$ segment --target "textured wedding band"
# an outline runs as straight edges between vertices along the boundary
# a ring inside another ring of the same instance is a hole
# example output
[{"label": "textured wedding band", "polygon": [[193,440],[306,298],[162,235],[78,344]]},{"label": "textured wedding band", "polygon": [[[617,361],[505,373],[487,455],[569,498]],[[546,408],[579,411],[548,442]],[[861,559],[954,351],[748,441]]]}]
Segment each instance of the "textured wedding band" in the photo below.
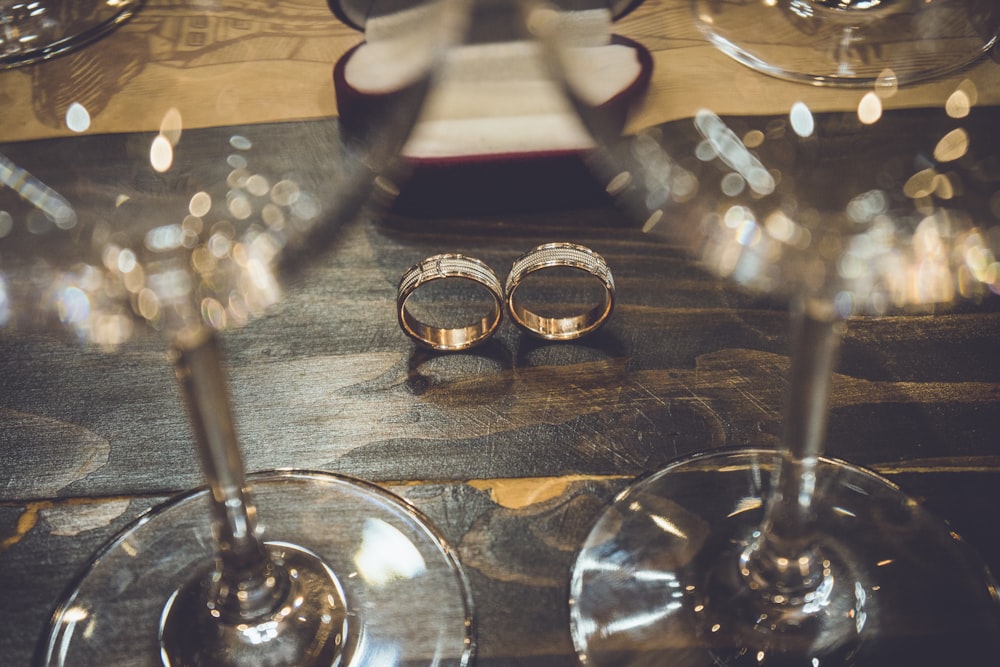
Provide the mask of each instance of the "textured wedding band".
[{"label": "textured wedding band", "polygon": [[[614,307],[615,287],[612,274],[604,258],[592,250],[582,245],[561,242],[541,245],[526,253],[514,261],[505,285],[506,301],[511,316],[517,324],[536,336],[548,340],[572,340],[590,333],[600,327],[610,316]],[[567,267],[585,272],[599,280],[604,288],[603,298],[597,305],[581,314],[567,317],[543,317],[525,308],[518,300],[517,291],[527,276],[535,272],[552,267]]]},{"label": "textured wedding band", "polygon": [[[458,254],[439,254],[427,258],[407,270],[400,279],[397,295],[397,312],[399,324],[405,333],[422,346],[439,351],[458,351],[468,349],[484,341],[494,332],[501,320],[503,299],[500,279],[492,269],[479,259]],[[406,304],[412,294],[422,286],[430,282],[445,279],[455,279],[471,281],[485,288],[491,297],[487,315],[469,325],[455,328],[436,327],[420,321],[412,315]]]}]

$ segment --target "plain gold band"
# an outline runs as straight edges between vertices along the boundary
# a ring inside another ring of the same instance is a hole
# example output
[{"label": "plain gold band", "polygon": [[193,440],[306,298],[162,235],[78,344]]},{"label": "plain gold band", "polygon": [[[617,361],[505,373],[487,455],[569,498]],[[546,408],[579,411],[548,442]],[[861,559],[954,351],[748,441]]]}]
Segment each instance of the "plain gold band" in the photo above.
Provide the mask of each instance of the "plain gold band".
[{"label": "plain gold band", "polygon": [[[439,254],[425,259],[407,270],[400,279],[397,295],[397,313],[399,323],[404,332],[420,345],[437,351],[458,351],[471,348],[487,339],[497,328],[501,320],[503,300],[501,281],[494,271],[479,259],[458,254]],[[444,279],[459,279],[472,281],[486,289],[491,297],[488,313],[481,319],[467,326],[455,328],[436,327],[418,320],[407,310],[407,301],[416,290],[427,283]]]},{"label": "plain gold band", "polygon": [[[526,253],[514,261],[505,285],[506,303],[512,319],[520,326],[534,335],[547,340],[572,340],[588,334],[600,327],[610,316],[614,308],[615,288],[612,274],[604,258],[592,250],[582,245],[561,242],[541,245]],[[524,278],[537,271],[554,267],[568,267],[585,272],[599,280],[604,288],[604,296],[600,303],[583,313],[568,317],[543,317],[525,308],[517,302],[517,291]]]}]

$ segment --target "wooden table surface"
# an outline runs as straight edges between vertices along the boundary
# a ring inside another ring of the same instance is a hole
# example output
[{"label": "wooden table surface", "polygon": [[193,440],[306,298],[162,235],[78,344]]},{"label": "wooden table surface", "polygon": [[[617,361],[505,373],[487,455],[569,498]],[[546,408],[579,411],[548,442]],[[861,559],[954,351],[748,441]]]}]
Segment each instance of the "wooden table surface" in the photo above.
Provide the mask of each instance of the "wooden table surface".
[{"label": "wooden table surface", "polygon": [[[249,471],[286,467],[330,470],[371,480],[413,501],[453,543],[470,578],[478,618],[478,665],[576,665],[568,628],[567,581],[576,551],[602,507],[633,479],[685,454],[726,447],[776,444],[787,367],[788,313],[779,304],[745,294],[704,272],[669,243],[647,235],[613,206],[588,209],[415,219],[400,214],[362,215],[341,225],[330,258],[307,269],[267,314],[225,334],[234,403]],[[139,336],[111,355],[40,335],[0,337],[0,665],[26,665],[60,594],[100,545],[149,507],[202,483],[194,447],[162,343],[154,336]],[[129,24],[84,50],[36,66],[0,72],[0,154],[29,156],[108,133],[150,138],[171,106],[179,110],[186,128],[224,137],[228,126],[326,122],[336,114],[330,68],[361,37],[334,21],[322,0],[267,2],[151,0]],[[1000,308],[994,299],[942,313],[852,319],[833,390],[828,454],[874,468],[944,518],[1000,572],[1000,541],[994,509],[1000,505]],[[518,254],[540,243],[559,240],[585,244],[606,256],[619,287],[615,313],[604,329],[575,343],[552,344],[525,337],[507,320],[489,343],[468,353],[438,356],[417,350],[396,325],[395,288],[403,270],[425,256],[451,250],[477,256],[503,272]],[[865,91],[814,89],[768,79],[727,60],[693,30],[686,2],[648,1],[620,24],[618,31],[650,47],[657,61],[649,98],[632,126],[641,127],[686,117],[705,105],[728,115],[780,113],[806,95],[814,109],[853,109]],[[954,77],[902,90],[887,104],[899,107],[938,107],[963,79],[974,83],[980,106],[1000,104],[1000,65],[987,60]],[[85,105],[92,121],[83,137],[65,127],[70,103]]]}]

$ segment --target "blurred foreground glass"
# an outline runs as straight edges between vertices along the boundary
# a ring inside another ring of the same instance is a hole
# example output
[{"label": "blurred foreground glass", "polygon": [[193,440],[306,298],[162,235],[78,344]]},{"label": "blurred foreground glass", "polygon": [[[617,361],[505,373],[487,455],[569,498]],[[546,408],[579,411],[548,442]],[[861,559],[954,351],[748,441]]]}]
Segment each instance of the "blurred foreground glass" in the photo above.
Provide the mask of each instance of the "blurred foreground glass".
[{"label": "blurred foreground glass", "polygon": [[968,65],[994,46],[1000,26],[1000,7],[992,0],[693,0],[697,26],[716,47],[745,65],[772,76],[813,84],[862,87],[875,84],[902,85],[942,75]]},{"label": "blurred foreground glass", "polygon": [[0,69],[35,63],[83,46],[101,37],[127,20],[142,6],[144,0],[0,0]]},{"label": "blurred foreground glass", "polygon": [[885,111],[865,94],[857,109],[819,114],[802,101],[783,114],[726,119],[708,110],[624,138],[608,131],[610,124],[587,102],[585,56],[571,36],[579,15],[544,6],[529,13],[528,21],[546,45],[597,145],[592,161],[609,189],[646,232],[667,238],[697,257],[707,269],[746,288],[792,304],[792,348],[780,449],[709,452],[677,462],[622,491],[594,525],[578,556],[570,582],[572,635],[581,661],[589,665],[780,666],[976,664],[1000,652],[1000,601],[994,580],[976,554],[949,528],[890,482],[852,464],[823,456],[834,371],[847,317],[906,309],[932,310],[959,300],[976,301],[1000,290],[1000,177],[994,167],[1000,148],[996,134],[997,108],[975,109],[975,87],[969,80],[958,84],[942,110]]},{"label": "blurred foreground glass", "polygon": [[[177,108],[166,111],[158,133],[95,135],[5,145],[0,154],[0,323],[8,335],[65,330],[86,344],[112,349],[150,325],[164,337],[189,414],[208,486],[152,509],[97,553],[54,613],[37,661],[49,665],[468,665],[474,652],[474,625],[467,581],[449,545],[414,507],[371,484],[313,470],[244,474],[217,331],[247,322],[280,298],[279,280],[305,267],[327,247],[338,226],[358,213],[411,130],[439,60],[462,26],[461,4],[431,0],[398,9],[398,3],[367,2],[366,21],[391,23],[409,55],[392,92],[350,131],[334,120],[186,130]],[[381,51],[363,53],[376,61]]]}]

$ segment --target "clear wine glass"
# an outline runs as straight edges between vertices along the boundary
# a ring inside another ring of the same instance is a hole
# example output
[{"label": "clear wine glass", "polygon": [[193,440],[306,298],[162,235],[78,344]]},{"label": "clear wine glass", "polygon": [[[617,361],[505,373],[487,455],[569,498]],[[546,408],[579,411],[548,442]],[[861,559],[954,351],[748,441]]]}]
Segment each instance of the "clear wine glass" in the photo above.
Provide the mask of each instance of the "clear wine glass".
[{"label": "clear wine glass", "polygon": [[[392,23],[410,55],[404,68],[384,67],[397,75],[385,95],[349,131],[334,119],[233,128],[186,129],[176,108],[165,112],[159,133],[85,136],[2,146],[0,154],[0,298],[0,321],[12,335],[60,327],[85,343],[112,349],[149,324],[163,336],[188,410],[207,485],[150,510],[96,553],[55,611],[37,658],[44,665],[468,665],[474,652],[474,622],[467,581],[452,549],[416,508],[372,484],[325,472],[284,470],[245,475],[229,396],[218,331],[244,323],[279,299],[279,278],[294,273],[330,244],[338,225],[359,212],[410,132],[440,58],[462,28],[462,7],[445,0],[409,4],[367,2],[366,21]],[[373,64],[391,44],[353,51]]]},{"label": "clear wine glass", "polygon": [[1000,603],[992,574],[962,538],[892,483],[863,468],[824,455],[834,373],[848,317],[904,309],[936,309],[958,301],[976,301],[998,290],[998,178],[990,166],[1000,151],[993,129],[998,112],[955,103],[956,97],[975,98],[973,83],[961,82],[943,110],[869,110],[864,100],[856,111],[815,113],[802,101],[782,115],[723,118],[709,110],[622,138],[608,131],[611,126],[587,100],[586,57],[572,41],[573,16],[544,5],[529,10],[528,22],[546,45],[572,99],[595,138],[593,164],[623,206],[649,233],[669,240],[699,258],[707,269],[748,289],[792,304],[791,357],[780,447],[709,451],[678,461],[623,490],[599,518],[579,551],[570,582],[571,629],[580,660],[587,665],[780,666],[976,664],[997,655]]},{"label": "clear wine glass", "polygon": [[35,63],[83,46],[101,37],[129,19],[143,5],[143,0],[0,0],[0,69]]},{"label": "clear wine glass", "polygon": [[992,0],[693,0],[696,23],[714,45],[743,64],[770,75],[811,84],[867,87],[882,79],[900,85],[939,76],[970,64],[995,45],[1000,25],[1000,11]]}]

